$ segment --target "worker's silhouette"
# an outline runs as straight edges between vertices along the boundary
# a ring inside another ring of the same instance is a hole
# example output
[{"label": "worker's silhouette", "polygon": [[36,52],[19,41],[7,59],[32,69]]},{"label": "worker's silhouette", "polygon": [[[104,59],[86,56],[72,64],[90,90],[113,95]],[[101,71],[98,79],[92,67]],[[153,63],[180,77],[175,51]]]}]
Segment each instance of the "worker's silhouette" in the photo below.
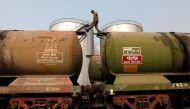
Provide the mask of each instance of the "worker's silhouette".
[{"label": "worker's silhouette", "polygon": [[93,20],[89,26],[85,29],[87,32],[95,26],[96,29],[99,34],[100,31],[98,27],[99,18],[98,17],[98,13],[93,10],[91,10],[91,12],[93,15]]}]

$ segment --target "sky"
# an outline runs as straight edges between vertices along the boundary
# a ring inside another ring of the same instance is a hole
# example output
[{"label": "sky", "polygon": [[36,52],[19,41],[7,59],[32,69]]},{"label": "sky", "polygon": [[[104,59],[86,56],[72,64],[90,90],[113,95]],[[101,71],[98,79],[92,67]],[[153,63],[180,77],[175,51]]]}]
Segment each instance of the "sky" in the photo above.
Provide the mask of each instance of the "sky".
[{"label": "sky", "polygon": [[143,26],[145,32],[186,32],[190,32],[190,0],[0,0],[0,30],[14,29],[21,30],[48,30],[50,24],[53,20],[61,18],[74,18],[91,21],[92,17],[90,10],[95,9],[99,14],[99,26],[100,28],[104,25],[113,21],[122,20],[134,20],[140,22]]}]

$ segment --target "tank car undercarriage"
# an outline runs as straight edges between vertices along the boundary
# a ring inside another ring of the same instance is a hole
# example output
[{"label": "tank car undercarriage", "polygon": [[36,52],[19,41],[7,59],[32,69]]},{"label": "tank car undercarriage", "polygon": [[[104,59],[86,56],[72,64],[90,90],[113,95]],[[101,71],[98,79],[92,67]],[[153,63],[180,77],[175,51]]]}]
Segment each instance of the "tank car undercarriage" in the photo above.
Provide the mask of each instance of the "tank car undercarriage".
[{"label": "tank car undercarriage", "polygon": [[[58,84],[53,86],[49,85],[41,86],[36,85],[24,86],[21,83],[21,86],[4,86],[8,83],[1,84],[4,82],[2,80],[0,85],[5,85],[0,87],[1,96],[0,97],[0,109],[189,109],[190,105],[190,89],[189,91],[190,84],[186,82],[167,84],[164,87],[164,84],[153,84],[155,85],[145,84],[143,86],[144,88],[140,87],[143,85],[131,85],[127,84],[123,85],[109,85],[101,84],[85,86],[63,85]],[[140,89],[134,90],[135,87]],[[41,83],[43,83],[42,80],[41,78]]]}]

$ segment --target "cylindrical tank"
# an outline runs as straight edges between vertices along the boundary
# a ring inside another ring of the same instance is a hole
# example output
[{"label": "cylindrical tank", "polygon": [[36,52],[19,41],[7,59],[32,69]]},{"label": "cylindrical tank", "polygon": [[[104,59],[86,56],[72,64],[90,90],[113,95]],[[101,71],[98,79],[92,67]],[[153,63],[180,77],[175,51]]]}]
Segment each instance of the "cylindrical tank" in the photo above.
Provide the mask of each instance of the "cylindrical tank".
[{"label": "cylindrical tank", "polygon": [[40,75],[44,74],[47,75],[66,75],[70,76],[80,72],[82,61],[82,52],[80,44],[77,38],[77,36],[75,32],[47,32],[41,31],[37,32],[31,31],[1,31],[0,34],[0,71],[1,75]]},{"label": "cylindrical tank", "polygon": [[82,29],[84,26],[85,25],[89,23],[87,21],[79,20],[81,19],[71,18],[59,18],[61,19],[57,19],[50,23],[49,30],[52,31],[76,31]]},{"label": "cylindrical tank", "polygon": [[[78,79],[78,83],[81,85],[90,85],[90,82],[88,73],[89,59],[85,57],[87,56],[85,55],[92,55],[94,50],[94,41],[93,32],[91,29],[86,35],[86,37],[80,42],[82,49],[83,55],[83,59],[82,68]],[[78,19],[72,18],[61,18],[63,19],[58,19],[52,22],[50,25],[49,29],[52,31],[85,31],[85,25],[89,23],[89,22]],[[83,36],[79,35],[78,36],[79,39]]]},{"label": "cylindrical tank", "polygon": [[90,78],[93,83],[97,82],[101,82],[105,80],[105,77],[104,79],[105,75],[103,72],[101,61],[102,61],[101,58],[101,56],[99,55],[93,55],[90,60],[89,70],[89,74]]},{"label": "cylindrical tank", "polygon": [[142,26],[139,22],[131,20],[121,20],[117,21],[111,22],[102,27],[102,31],[105,32],[142,32],[143,30]]},{"label": "cylindrical tank", "polygon": [[135,32],[112,32],[108,34],[104,45],[103,54],[102,54],[104,66],[108,69],[110,73],[115,74],[137,73],[142,73],[167,72],[177,72],[182,70],[183,68],[184,55],[183,48],[180,42],[170,33],[155,33]]}]

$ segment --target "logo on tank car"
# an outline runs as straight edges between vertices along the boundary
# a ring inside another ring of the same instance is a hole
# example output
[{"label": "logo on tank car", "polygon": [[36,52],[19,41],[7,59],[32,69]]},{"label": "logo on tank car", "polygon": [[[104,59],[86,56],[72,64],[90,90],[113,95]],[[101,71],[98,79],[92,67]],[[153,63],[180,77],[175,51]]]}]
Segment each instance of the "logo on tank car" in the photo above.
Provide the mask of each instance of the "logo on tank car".
[{"label": "logo on tank car", "polygon": [[123,54],[129,55],[128,54],[130,55],[141,54],[141,47],[123,47]]}]

